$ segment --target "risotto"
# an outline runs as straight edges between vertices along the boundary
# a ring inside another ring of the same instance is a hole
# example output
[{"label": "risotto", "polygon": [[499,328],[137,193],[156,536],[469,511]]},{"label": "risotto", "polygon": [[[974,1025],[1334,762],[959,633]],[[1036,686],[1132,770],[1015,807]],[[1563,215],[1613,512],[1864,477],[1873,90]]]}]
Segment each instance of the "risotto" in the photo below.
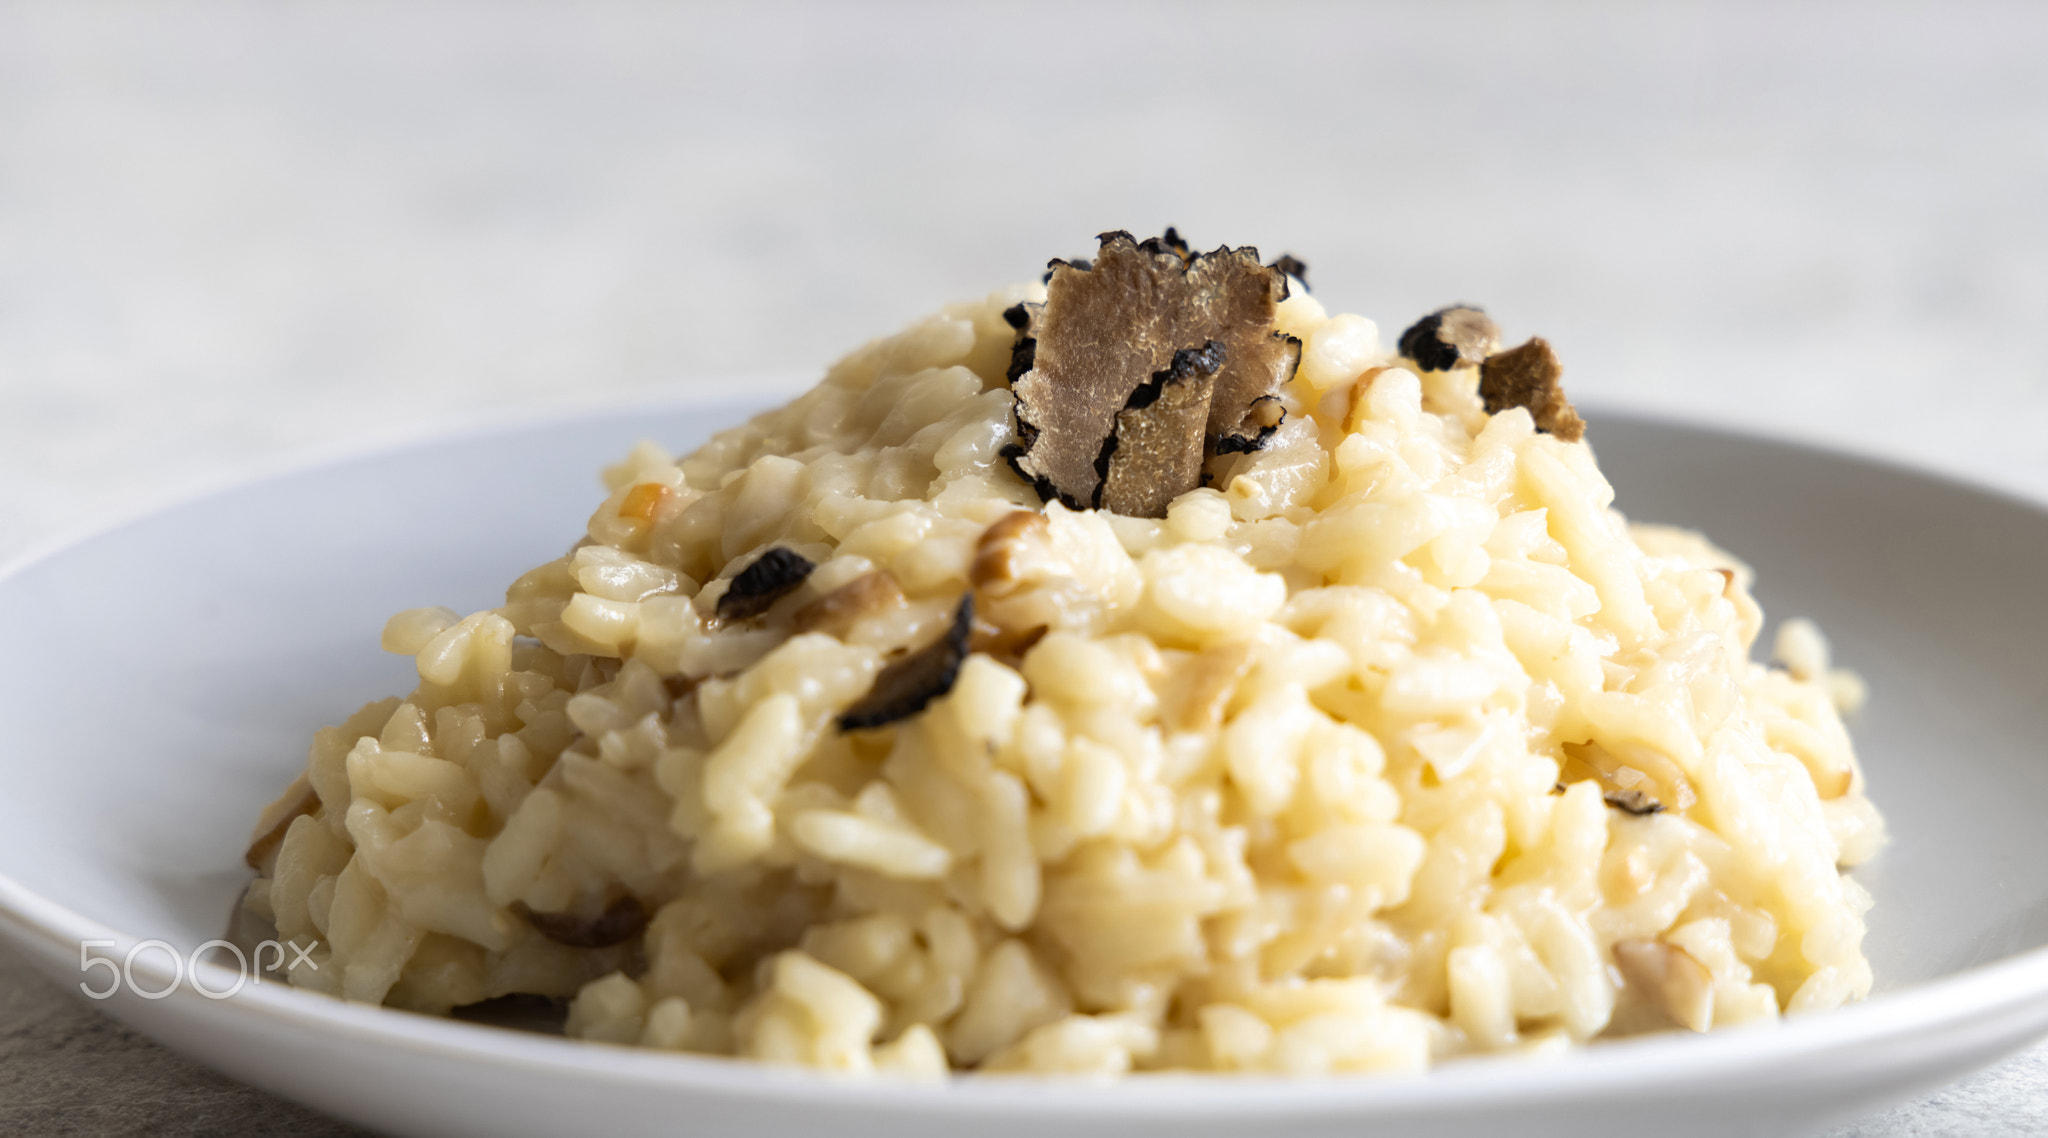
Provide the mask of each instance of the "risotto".
[{"label": "risotto", "polygon": [[[1194,255],[1170,234],[1161,241],[1106,234],[1100,257],[940,313],[844,358],[809,392],[677,458],[648,441],[604,474],[608,491],[573,550],[511,582],[503,606],[471,615],[424,607],[391,618],[382,646],[416,658],[420,685],[316,734],[303,777],[259,821],[247,910],[309,953],[292,983],[351,999],[438,1014],[511,995],[557,1000],[575,1038],[858,1072],[1409,1071],[1470,1053],[1547,1051],[1649,1029],[1703,1030],[1833,1007],[1868,992],[1863,889],[1843,874],[1884,840],[1838,711],[1862,696],[1810,623],[1785,625],[1775,668],[1749,659],[1762,625],[1746,566],[1693,533],[1624,521],[1540,339],[1502,353],[1490,320],[1470,308],[1432,313],[1388,348],[1369,319],[1324,313],[1291,257],[1265,269],[1249,249]],[[1086,292],[1123,287],[1152,307],[1107,342],[1082,317],[1119,308]]]}]

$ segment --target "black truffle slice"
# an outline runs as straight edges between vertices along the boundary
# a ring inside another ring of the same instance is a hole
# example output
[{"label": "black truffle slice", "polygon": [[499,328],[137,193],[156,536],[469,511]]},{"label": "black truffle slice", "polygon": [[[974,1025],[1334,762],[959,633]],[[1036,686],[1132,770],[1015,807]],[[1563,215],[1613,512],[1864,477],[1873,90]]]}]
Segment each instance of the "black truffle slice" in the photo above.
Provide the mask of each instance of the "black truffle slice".
[{"label": "black truffle slice", "polygon": [[1272,263],[1272,267],[1289,276],[1302,285],[1305,291],[1310,288],[1306,276],[1308,269],[1307,263],[1290,254],[1283,254]]},{"label": "black truffle slice", "polygon": [[[1059,265],[1068,263],[1055,261],[1048,268],[1042,276],[1042,283],[1050,283],[1054,276],[1056,269]],[[1091,266],[1091,262],[1085,259],[1078,259],[1070,263],[1072,267],[1077,268],[1082,271],[1088,271]]]},{"label": "black truffle slice", "polygon": [[1116,428],[1105,445],[1100,464],[1104,471],[1100,504],[1104,510],[1136,517],[1163,517],[1174,497],[1200,484],[1204,457],[1203,442],[1215,379],[1226,359],[1222,343],[1212,340],[1199,349],[1177,349],[1168,367],[1134,390],[1117,417]]},{"label": "black truffle slice", "polygon": [[882,726],[921,713],[931,701],[949,692],[969,651],[968,644],[974,625],[972,592],[962,596],[949,630],[935,641],[882,669],[868,692],[838,718],[838,724],[842,731]]},{"label": "black truffle slice", "polygon": [[[1278,396],[1265,396],[1253,401],[1247,415],[1247,427],[1256,427],[1256,433],[1218,437],[1213,444],[1213,451],[1216,456],[1259,451],[1268,443],[1286,415]],[[1299,354],[1300,341],[1291,339],[1296,360]]]},{"label": "black truffle slice", "polygon": [[1031,369],[1035,362],[1036,336],[1035,327],[1044,305],[1030,302],[1021,302],[1003,312],[1004,318],[1019,334],[1012,351],[1012,359],[1006,373],[1006,381],[1014,385],[1015,381]]},{"label": "black truffle slice", "polygon": [[1178,233],[1175,227],[1168,226],[1161,237],[1147,239],[1139,243],[1139,247],[1148,252],[1170,252],[1180,257],[1185,264],[1196,255],[1190,246]]},{"label": "black truffle slice", "polygon": [[1426,371],[1442,371],[1478,364],[1499,349],[1499,330],[1494,321],[1477,307],[1452,305],[1427,315],[1403,332],[1398,342],[1399,352]]},{"label": "black truffle slice", "polygon": [[623,943],[641,934],[649,922],[649,913],[635,897],[628,895],[612,902],[597,918],[587,918],[572,914],[534,911],[523,902],[515,901],[510,908],[545,938],[575,948],[604,948]]},{"label": "black truffle slice", "polygon": [[1545,431],[1566,442],[1578,441],[1583,435],[1585,425],[1566,398],[1560,384],[1562,366],[1546,341],[1536,337],[1519,347],[1487,357],[1481,366],[1479,391],[1488,414],[1498,414],[1511,407],[1524,407],[1529,411],[1538,430]]},{"label": "black truffle slice", "polygon": [[778,546],[769,549],[733,578],[725,593],[720,596],[716,609],[719,619],[727,621],[746,620],[766,612],[775,602],[801,585],[816,566],[809,560],[787,548]]},{"label": "black truffle slice", "polygon": [[[1134,391],[1171,366],[1174,352],[1215,340],[1223,347],[1223,362],[1211,385],[1203,433],[1206,452],[1257,449],[1271,435],[1273,407],[1262,405],[1292,374],[1299,361],[1300,343],[1273,330],[1276,306],[1286,294],[1286,275],[1259,262],[1256,249],[1223,247],[1206,254],[1189,253],[1177,233],[1140,243],[1124,231],[1102,234],[1099,255],[1090,267],[1054,261],[1045,305],[1027,321],[1013,359],[1018,440],[1005,452],[1015,468],[1047,498],[1077,509],[1099,507],[1106,468],[1097,465]],[[1167,501],[1201,484],[1198,478],[1147,496]]]}]

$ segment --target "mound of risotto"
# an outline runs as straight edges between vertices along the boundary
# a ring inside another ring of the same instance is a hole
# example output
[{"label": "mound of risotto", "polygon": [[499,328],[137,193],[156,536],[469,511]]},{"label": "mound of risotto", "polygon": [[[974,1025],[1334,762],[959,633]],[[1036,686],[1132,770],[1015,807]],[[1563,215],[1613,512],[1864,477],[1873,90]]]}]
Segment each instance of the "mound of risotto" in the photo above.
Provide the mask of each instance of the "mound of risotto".
[{"label": "mound of risotto", "polygon": [[1324,313],[1291,256],[1267,265],[1248,247],[1196,254],[1170,230],[1160,239],[1107,233],[1092,261],[1054,262],[1046,280],[952,308],[844,358],[814,389],[678,458],[647,442],[604,475],[610,490],[570,552],[519,577],[492,611],[408,610],[383,629],[384,648],[416,657],[420,686],[317,733],[304,776],[258,823],[246,909],[311,954],[291,982],[347,998],[437,1014],[510,997],[551,1000],[580,1039],[852,1071],[1117,1073],[1161,1069],[1292,1073],[1413,1069],[1474,1052],[1547,1051],[1650,1029],[1702,1030],[1832,1007],[1867,993],[1863,889],[1842,873],[1884,840],[1837,709],[1860,696],[1810,624],[1787,624],[1774,668],[1749,659],[1762,622],[1745,566],[1695,534],[1624,521],[1542,339],[1504,349],[1492,319],[1468,306],[1431,313],[1386,347],[1369,319]]}]

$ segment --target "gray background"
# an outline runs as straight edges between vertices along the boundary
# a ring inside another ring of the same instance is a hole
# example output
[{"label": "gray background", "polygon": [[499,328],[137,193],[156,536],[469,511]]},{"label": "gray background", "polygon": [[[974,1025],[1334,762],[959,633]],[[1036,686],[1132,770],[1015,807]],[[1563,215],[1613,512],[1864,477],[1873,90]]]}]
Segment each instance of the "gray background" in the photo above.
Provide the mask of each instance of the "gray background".
[{"label": "gray background", "polygon": [[[1417,315],[1451,300],[1486,304],[1513,338],[1544,334],[1564,356],[1572,395],[1890,456],[2048,499],[2048,7],[1939,5],[1027,5],[747,6],[175,3],[0,5],[0,556],[261,462],[473,420],[764,372],[804,372],[943,303],[1034,274],[1051,255],[1086,255],[1100,229],[1179,226],[1199,244],[1246,243],[1303,256],[1326,306],[1373,315],[1389,340]],[[98,1016],[0,954],[0,1131],[319,1132],[331,1124],[187,1064]],[[2039,1050],[1945,1092],[1855,1124],[1844,1135],[2019,1134],[2048,1131],[2048,1066]]]}]

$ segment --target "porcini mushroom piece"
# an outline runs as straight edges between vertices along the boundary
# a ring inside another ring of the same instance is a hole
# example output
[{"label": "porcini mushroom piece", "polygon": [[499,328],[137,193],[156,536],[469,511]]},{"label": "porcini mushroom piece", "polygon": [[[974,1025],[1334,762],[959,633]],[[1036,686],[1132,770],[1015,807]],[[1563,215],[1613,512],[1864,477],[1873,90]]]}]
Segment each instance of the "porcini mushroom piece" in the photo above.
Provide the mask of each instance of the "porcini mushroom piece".
[{"label": "porcini mushroom piece", "polygon": [[1532,338],[1519,347],[1487,357],[1481,365],[1480,392],[1487,414],[1498,414],[1511,407],[1524,407],[1529,411],[1538,430],[1550,433],[1562,441],[1573,442],[1581,439],[1585,425],[1566,398],[1560,384],[1562,368],[1552,348],[1541,338]]},{"label": "porcini mushroom piece", "polygon": [[969,581],[977,588],[989,588],[999,591],[1026,578],[1033,563],[1044,559],[1048,523],[1045,515],[1037,511],[1019,510],[1007,514],[990,525],[979,538],[969,572]]},{"label": "porcini mushroom piece", "polygon": [[1459,305],[1440,309],[1422,318],[1403,332],[1398,341],[1399,352],[1426,371],[1445,371],[1460,367],[1479,365],[1498,350],[1500,341],[1498,326],[1484,311],[1476,307]]},{"label": "porcini mushroom piece", "polygon": [[305,773],[301,773],[278,798],[263,809],[252,836],[252,841],[245,854],[245,864],[260,871],[266,869],[266,864],[279,848],[291,823],[299,816],[312,813],[318,806],[319,800]]},{"label": "porcini mushroom piece", "polygon": [[1637,990],[1673,1024],[1697,1032],[1708,1031],[1712,1025],[1714,1003],[1712,974],[1683,948],[1661,940],[1632,939],[1616,941],[1612,947],[1616,965],[1629,987]]},{"label": "porcini mushroom piece", "polygon": [[1015,668],[1020,666],[1022,659],[1049,631],[1048,626],[1041,624],[1023,628],[1011,628],[985,619],[977,615],[973,622],[968,643],[969,652],[987,655]]},{"label": "porcini mushroom piece", "polygon": [[797,633],[817,631],[841,637],[864,617],[901,606],[906,601],[896,578],[888,570],[877,570],[858,577],[812,601],[797,611],[792,618],[792,627]]},{"label": "porcini mushroom piece", "polygon": [[884,667],[867,693],[840,716],[837,722],[842,731],[879,727],[919,713],[933,700],[950,692],[968,652],[975,617],[972,592],[963,595],[948,630],[932,643]]},{"label": "porcini mushroom piece", "polygon": [[798,588],[816,567],[812,562],[786,547],[774,546],[763,553],[732,579],[725,593],[718,598],[716,613],[721,621],[747,620],[764,613],[778,600]]},{"label": "porcini mushroom piece", "polygon": [[570,947],[590,949],[610,947],[630,940],[645,930],[650,918],[646,908],[633,896],[627,895],[612,902],[597,917],[584,917],[576,914],[534,911],[522,901],[514,901],[509,908],[548,940]]},{"label": "porcini mushroom piece", "polygon": [[1238,685],[1249,670],[1252,658],[1251,644],[1237,641],[1202,652],[1186,663],[1175,677],[1162,708],[1163,718],[1170,729],[1181,731],[1213,731],[1219,726]]},{"label": "porcini mushroom piece", "polygon": [[[1136,390],[1172,366],[1176,351],[1219,342],[1224,357],[1210,387],[1203,438],[1205,454],[1257,448],[1271,435],[1270,409],[1254,413],[1254,405],[1278,392],[1299,361],[1300,342],[1273,329],[1278,302],[1286,296],[1286,274],[1258,262],[1256,249],[1223,247],[1207,254],[1192,253],[1176,233],[1139,243],[1125,231],[1102,234],[1100,252],[1092,264],[1054,262],[1045,303],[1036,313],[1025,306],[1011,322],[1023,321],[1011,366],[1017,437],[1004,455],[1043,497],[1079,509],[1101,507],[1107,466],[1101,461]],[[1171,463],[1154,467],[1173,481],[1143,496],[1118,495],[1121,500],[1168,501],[1200,485],[1200,464]],[[1168,407],[1186,416],[1192,392]]]}]

